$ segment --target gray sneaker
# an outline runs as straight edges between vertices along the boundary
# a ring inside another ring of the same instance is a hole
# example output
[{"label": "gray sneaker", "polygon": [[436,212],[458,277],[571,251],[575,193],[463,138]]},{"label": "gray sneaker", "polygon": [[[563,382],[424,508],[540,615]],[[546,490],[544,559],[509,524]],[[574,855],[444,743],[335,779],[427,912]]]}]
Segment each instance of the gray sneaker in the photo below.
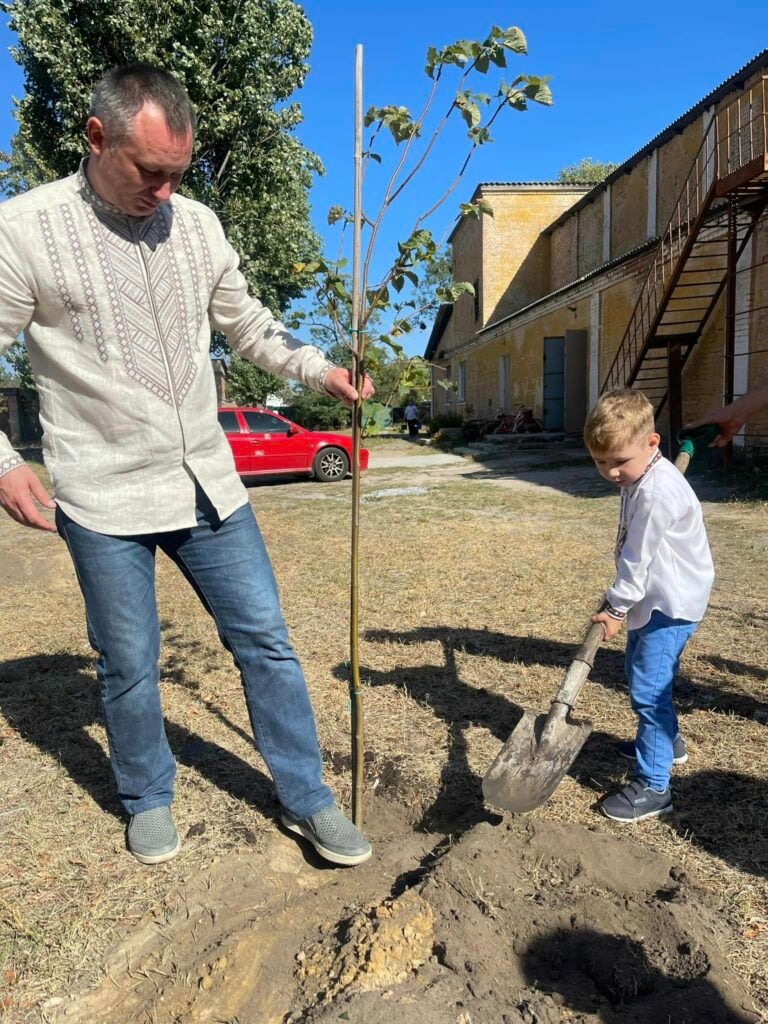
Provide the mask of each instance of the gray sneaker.
[{"label": "gray sneaker", "polygon": [[305,819],[294,819],[285,812],[281,816],[282,824],[291,832],[301,835],[309,841],[323,858],[337,865],[355,865],[370,859],[372,852],[372,848],[361,832],[349,821],[335,804],[331,804]]},{"label": "gray sneaker", "polygon": [[647,786],[635,779],[618,792],[603,799],[599,806],[605,816],[620,823],[630,823],[671,812],[673,808],[670,787],[661,793]]},{"label": "gray sneaker", "polygon": [[[682,736],[678,732],[673,741],[673,764],[678,765],[686,763],[688,759],[686,744]],[[630,741],[617,744],[618,754],[628,760],[636,760],[635,743]]]},{"label": "gray sneaker", "polygon": [[181,845],[169,806],[164,806],[145,811],[133,816],[129,823],[127,833],[127,843],[130,851],[136,859],[145,864],[156,864],[170,860],[178,854]]}]

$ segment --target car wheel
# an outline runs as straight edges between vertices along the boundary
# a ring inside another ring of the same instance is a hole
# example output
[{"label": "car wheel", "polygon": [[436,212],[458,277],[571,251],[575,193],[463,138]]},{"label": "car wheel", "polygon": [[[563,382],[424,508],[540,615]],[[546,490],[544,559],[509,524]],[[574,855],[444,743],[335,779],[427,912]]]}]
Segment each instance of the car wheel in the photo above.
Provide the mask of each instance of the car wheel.
[{"label": "car wheel", "polygon": [[316,479],[323,482],[337,481],[345,478],[349,470],[349,459],[345,452],[335,447],[326,447],[317,453],[313,461],[313,473]]}]

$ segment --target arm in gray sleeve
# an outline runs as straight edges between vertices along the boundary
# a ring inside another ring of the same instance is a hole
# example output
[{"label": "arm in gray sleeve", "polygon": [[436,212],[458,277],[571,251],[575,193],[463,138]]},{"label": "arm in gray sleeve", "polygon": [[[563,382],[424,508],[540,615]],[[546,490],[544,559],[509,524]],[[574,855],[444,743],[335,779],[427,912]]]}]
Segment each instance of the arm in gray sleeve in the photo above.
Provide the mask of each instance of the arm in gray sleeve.
[{"label": "arm in gray sleeve", "polygon": [[259,300],[249,295],[246,281],[239,269],[239,257],[221,234],[226,253],[226,267],[213,293],[209,307],[209,318],[214,328],[225,334],[234,352],[270,373],[297,380],[317,391],[324,391],[323,382],[326,374],[333,366],[319,349],[312,345],[303,344],[288,331]]},{"label": "arm in gray sleeve", "polygon": [[[6,353],[33,316],[36,300],[31,286],[21,271],[20,246],[16,243],[12,233],[12,227],[0,211],[0,357]],[[13,448],[7,435],[0,430],[0,477],[23,464],[23,460]]]}]

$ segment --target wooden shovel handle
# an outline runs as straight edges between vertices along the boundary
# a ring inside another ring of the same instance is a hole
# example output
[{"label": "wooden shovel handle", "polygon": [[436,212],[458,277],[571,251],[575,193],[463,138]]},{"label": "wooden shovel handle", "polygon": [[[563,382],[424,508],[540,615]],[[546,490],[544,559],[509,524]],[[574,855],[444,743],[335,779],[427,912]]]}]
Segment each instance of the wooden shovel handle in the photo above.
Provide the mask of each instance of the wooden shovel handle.
[{"label": "wooden shovel handle", "polygon": [[592,668],[597,651],[606,634],[602,623],[598,622],[592,624],[585,636],[583,643],[569,667],[559,690],[554,698],[553,705],[561,705],[563,709],[563,715],[574,705]]}]

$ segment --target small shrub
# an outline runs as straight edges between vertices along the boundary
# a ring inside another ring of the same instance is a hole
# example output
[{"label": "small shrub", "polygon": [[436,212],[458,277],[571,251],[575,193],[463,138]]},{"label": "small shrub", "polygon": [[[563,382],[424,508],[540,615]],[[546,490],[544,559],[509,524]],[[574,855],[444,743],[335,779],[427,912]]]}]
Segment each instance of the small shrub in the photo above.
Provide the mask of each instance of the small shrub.
[{"label": "small shrub", "polygon": [[431,419],[429,425],[429,431],[430,435],[434,435],[443,427],[461,427],[464,422],[462,415],[452,413],[444,413],[436,416]]}]

